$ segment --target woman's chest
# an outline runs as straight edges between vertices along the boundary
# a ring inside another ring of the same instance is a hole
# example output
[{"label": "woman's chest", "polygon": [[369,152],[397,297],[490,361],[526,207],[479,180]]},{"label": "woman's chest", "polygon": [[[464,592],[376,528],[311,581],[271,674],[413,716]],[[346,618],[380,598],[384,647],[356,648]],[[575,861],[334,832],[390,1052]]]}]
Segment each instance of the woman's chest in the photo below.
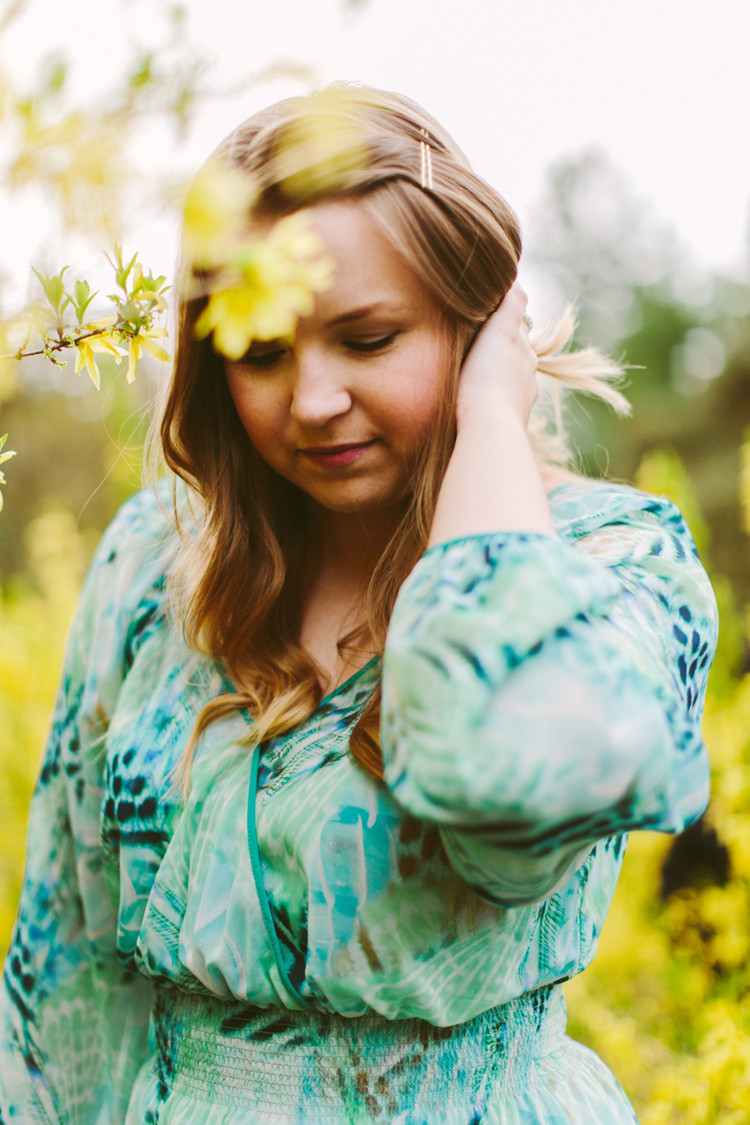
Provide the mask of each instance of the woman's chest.
[{"label": "woman's chest", "polygon": [[118,949],[123,960],[136,958],[149,903],[159,899],[170,918],[174,949],[203,937],[217,945],[236,946],[242,933],[251,947],[258,902],[249,857],[248,827],[251,819],[257,833],[265,889],[272,908],[292,931],[330,965],[350,959],[352,944],[375,966],[384,935],[400,935],[390,958],[400,961],[404,944],[414,951],[465,929],[498,912],[472,896],[452,874],[435,827],[403,814],[386,787],[361,771],[347,754],[350,732],[377,681],[379,669],[374,662],[326,700],[305,723],[263,747],[256,793],[250,793],[251,727],[240,712],[211,724],[198,744],[187,799],[179,791],[180,762],[200,708],[228,687],[215,667],[156,637],[144,643],[127,678],[108,735],[101,824],[104,859],[119,917]]},{"label": "woman's chest", "polygon": [[[451,1021],[484,1003],[489,980],[497,997],[518,992],[517,974],[556,976],[557,967],[536,965],[535,935],[543,923],[544,906],[507,910],[481,901],[465,887],[448,863],[437,827],[404,814],[385,785],[362,772],[348,754],[349,734],[377,681],[379,670],[373,663],[326,700],[304,724],[264,746],[256,791],[251,785],[251,726],[240,712],[211,724],[198,744],[187,798],[179,790],[179,765],[200,708],[228,688],[216,667],[156,638],[145,641],[127,678],[108,734],[101,823],[104,862],[117,919],[116,947],[122,964],[187,990],[243,999],[259,1005],[285,1003],[260,900],[265,896],[289,977],[297,988],[306,988],[329,1009],[354,1015],[373,1008],[398,1017],[433,1010],[437,1023],[448,1017],[442,974],[466,975],[466,996],[451,990]],[[585,883],[582,879],[558,905],[557,914],[573,918],[580,912]],[[577,927],[569,927],[571,950],[556,949],[556,959],[568,964],[580,956]],[[256,831],[261,865],[259,888],[250,858],[249,831]]]},{"label": "woman's chest", "polygon": [[[118,848],[152,830],[168,841],[187,804],[213,807],[222,803],[222,777],[229,771],[238,776],[232,783],[241,784],[249,778],[252,744],[252,723],[246,713],[238,710],[210,724],[191,753],[187,751],[198,717],[205,706],[220,696],[232,694],[233,687],[216,663],[192,653],[164,626],[142,643],[126,676],[107,732],[103,782],[102,831],[105,848]],[[291,781],[313,773],[347,754],[349,735],[376,683],[379,672],[373,661],[322,703],[313,715],[294,729],[264,744],[258,783],[260,805],[266,805]]]}]

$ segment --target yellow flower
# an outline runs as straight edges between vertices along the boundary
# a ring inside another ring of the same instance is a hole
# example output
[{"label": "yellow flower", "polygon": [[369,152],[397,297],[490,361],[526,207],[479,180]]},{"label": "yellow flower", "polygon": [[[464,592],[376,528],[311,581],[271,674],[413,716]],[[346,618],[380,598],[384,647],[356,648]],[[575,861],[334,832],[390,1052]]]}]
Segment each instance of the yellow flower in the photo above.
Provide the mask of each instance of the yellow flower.
[{"label": "yellow flower", "polygon": [[208,161],[197,174],[188,188],[183,207],[183,244],[188,257],[196,266],[210,268],[224,265],[247,222],[248,214],[257,191],[250,177],[236,169],[230,168],[217,159]]},{"label": "yellow flower", "polygon": [[129,359],[127,379],[128,383],[132,383],[135,379],[138,360],[144,351],[162,362],[169,362],[171,357],[163,348],[154,342],[154,338],[167,337],[167,329],[160,327],[149,329],[141,329],[137,335],[130,340]]},{"label": "yellow flower", "polygon": [[287,196],[299,202],[308,202],[338,186],[346,186],[367,161],[367,140],[362,121],[358,120],[349,93],[333,89],[318,92],[306,101],[306,107],[282,130],[275,155],[281,171],[281,188]]},{"label": "yellow flower", "polygon": [[[96,387],[100,389],[100,373],[93,353],[99,353],[113,355],[117,363],[121,363],[121,357],[127,353],[115,343],[111,332],[103,331],[96,335],[77,339],[76,344],[76,357],[75,372],[78,376],[85,365]],[[114,316],[97,322],[93,322],[86,327],[94,330],[104,328],[115,321]]]},{"label": "yellow flower", "polygon": [[298,317],[312,312],[315,293],[329,287],[331,280],[331,262],[322,256],[323,244],[310,226],[309,217],[301,211],[278,221],[266,239],[247,240],[232,256],[237,273],[235,282],[211,294],[207,304],[196,325],[196,335],[203,339],[212,333],[216,350],[231,359],[240,359],[254,339],[263,340],[293,337]]}]

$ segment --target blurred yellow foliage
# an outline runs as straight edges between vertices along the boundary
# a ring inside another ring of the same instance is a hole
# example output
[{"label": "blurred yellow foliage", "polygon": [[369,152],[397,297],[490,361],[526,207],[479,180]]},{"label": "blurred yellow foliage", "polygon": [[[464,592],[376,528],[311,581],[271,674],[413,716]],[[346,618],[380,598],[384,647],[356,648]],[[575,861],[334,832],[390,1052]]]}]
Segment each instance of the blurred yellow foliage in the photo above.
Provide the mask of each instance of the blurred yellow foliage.
[{"label": "blurred yellow foliage", "polygon": [[317,91],[282,132],[274,156],[277,163],[282,190],[287,197],[297,202],[310,202],[321,193],[328,194],[335,185],[347,183],[353,173],[367,164],[368,141],[361,120],[351,112],[351,91],[333,88]]},{"label": "blurred yellow foliage", "polygon": [[197,268],[210,269],[222,266],[231,256],[234,249],[246,233],[249,212],[256,193],[254,184],[250,176],[211,157],[201,168],[189,184],[183,202],[183,247],[188,260]]},{"label": "blurred yellow foliage", "polygon": [[67,227],[103,233],[108,239],[119,235],[123,185],[127,182],[128,170],[124,157],[129,122],[125,114],[74,111],[47,119],[47,100],[29,99],[16,105],[20,135],[17,154],[7,171],[9,186],[19,188],[31,183],[42,185],[54,198]]},{"label": "blurred yellow foliage", "polygon": [[[724,649],[710,685],[704,728],[713,761],[713,797],[708,817],[729,853],[729,877],[722,887],[709,881],[675,891],[664,901],[660,896],[662,867],[672,840],[659,834],[637,833],[631,837],[620,883],[593,966],[566,986],[572,1035],[592,1046],[614,1070],[634,1102],[642,1125],[750,1125],[750,995],[748,965],[750,910],[750,675],[741,675],[731,666],[732,650]],[[4,829],[0,855],[0,946],[7,947],[20,886],[27,807],[58,680],[64,640],[84,565],[92,545],[77,531],[68,513],[52,512],[31,523],[26,537],[33,585],[8,590],[0,601],[0,726],[5,736],[0,748],[0,822]],[[673,495],[700,526],[688,480],[676,456],[666,453],[646,457],[637,476],[641,487]],[[723,621],[731,633],[738,621]]]},{"label": "blurred yellow foliage", "polygon": [[[631,837],[620,882],[593,966],[566,986],[572,1034],[592,1046],[612,1068],[635,1103],[642,1125],[748,1125],[750,1112],[750,834],[750,676],[737,672],[738,638],[745,628],[720,578],[716,582],[723,636],[709,688],[703,729],[712,759],[712,801],[707,817],[729,854],[729,876],[723,886],[698,878],[697,885],[676,890],[664,901],[660,896],[662,866],[671,841],[656,834],[638,833]],[[645,490],[670,496],[686,514],[702,552],[707,548],[707,532],[684,469],[675,453],[662,449],[644,457],[636,481]],[[743,465],[750,465],[750,444],[743,449]],[[746,486],[743,498],[747,518],[750,493]]]},{"label": "blurred yellow foliage", "polygon": [[637,487],[653,494],[666,496],[674,502],[682,513],[690,529],[699,554],[704,561],[710,540],[709,531],[679,456],[672,449],[655,449],[646,454],[643,458],[636,473],[634,482]]},{"label": "blurred yellow foliage", "polygon": [[0,942],[3,958],[10,938],[22,875],[25,829],[29,801],[58,683],[64,643],[90,544],[75,528],[73,518],[66,512],[50,512],[31,522],[27,532],[27,550],[35,587],[19,586],[2,592],[0,599],[0,729],[4,735],[0,742],[0,822],[3,831],[0,852]]}]

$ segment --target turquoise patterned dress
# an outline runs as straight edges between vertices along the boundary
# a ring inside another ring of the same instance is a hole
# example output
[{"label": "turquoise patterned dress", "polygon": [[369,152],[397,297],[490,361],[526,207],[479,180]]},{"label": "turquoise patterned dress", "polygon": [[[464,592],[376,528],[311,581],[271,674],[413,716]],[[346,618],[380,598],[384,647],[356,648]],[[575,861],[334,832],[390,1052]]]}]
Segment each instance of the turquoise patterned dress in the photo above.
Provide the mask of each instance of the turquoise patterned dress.
[{"label": "turquoise patterned dress", "polygon": [[[220,667],[188,650],[165,610],[165,577],[176,548],[174,535],[151,490],[128,500],[101,541],[85,583],[30,817],[25,883],[3,981],[0,1063],[0,1118],[4,1125],[292,1125],[376,1121],[412,1125],[632,1125],[636,1118],[616,1079],[591,1051],[567,1038],[562,984],[591,962],[617,879],[629,830],[681,831],[708,802],[708,767],[699,722],[716,635],[715,602],[684,522],[671,503],[622,486],[581,481],[558,488],[550,495],[558,536],[509,532],[465,538],[429,549],[401,588],[384,653],[324,699],[309,720],[253,755],[246,743],[249,719],[238,713],[211,726],[199,745],[189,799],[182,805],[172,775],[197,714],[208,700],[227,689]],[[382,738],[387,785],[366,776],[348,756],[348,734],[379,677],[383,684]]]}]

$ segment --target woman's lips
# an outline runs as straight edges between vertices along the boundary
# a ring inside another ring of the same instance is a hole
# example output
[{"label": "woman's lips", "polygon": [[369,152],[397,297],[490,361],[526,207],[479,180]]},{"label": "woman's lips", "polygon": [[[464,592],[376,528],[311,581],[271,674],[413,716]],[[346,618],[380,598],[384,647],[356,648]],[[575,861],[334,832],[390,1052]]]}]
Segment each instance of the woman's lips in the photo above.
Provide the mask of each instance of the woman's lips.
[{"label": "woman's lips", "polygon": [[374,441],[359,443],[352,443],[318,447],[302,448],[298,451],[315,464],[324,468],[334,468],[348,466],[356,461],[373,445]]}]

